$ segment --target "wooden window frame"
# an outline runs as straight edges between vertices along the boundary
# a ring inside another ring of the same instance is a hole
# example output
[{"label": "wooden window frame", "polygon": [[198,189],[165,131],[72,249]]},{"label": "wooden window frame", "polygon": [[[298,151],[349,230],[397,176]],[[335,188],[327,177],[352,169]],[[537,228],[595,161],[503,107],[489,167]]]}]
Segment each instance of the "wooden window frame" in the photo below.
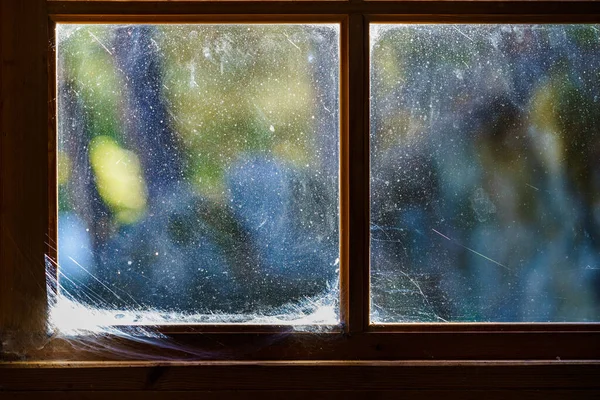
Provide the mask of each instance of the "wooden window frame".
[{"label": "wooden window frame", "polygon": [[[6,347],[27,349],[25,360],[14,361],[24,355],[3,354],[5,362],[0,364],[0,391],[15,395],[44,390],[51,398],[57,391],[72,390],[94,399],[96,391],[148,395],[147,390],[161,391],[162,395],[181,391],[204,392],[210,398],[211,391],[270,390],[274,397],[282,391],[314,390],[328,398],[333,391],[353,390],[362,397],[376,391],[400,391],[421,398],[465,391],[489,398],[503,397],[512,390],[533,390],[557,395],[574,390],[586,396],[600,395],[600,323],[455,323],[370,325],[368,316],[369,252],[369,89],[368,28],[369,22],[600,23],[600,3],[585,1],[562,2],[554,1],[304,1],[89,1],[1,0],[0,149],[1,161],[0,224],[0,338]],[[44,255],[56,258],[48,239],[55,236],[56,159],[53,27],[56,22],[242,22],[340,22],[341,28],[341,131],[340,141],[341,301],[341,326],[328,333],[297,332],[288,327],[209,325],[159,328],[186,351],[166,351],[155,346],[107,336],[94,339],[94,349],[74,349],[72,341],[46,338],[44,315],[47,308]],[[213,354],[200,363],[199,349]],[[103,346],[117,346],[123,352],[103,351]],[[474,379],[460,379],[469,373]]]}]

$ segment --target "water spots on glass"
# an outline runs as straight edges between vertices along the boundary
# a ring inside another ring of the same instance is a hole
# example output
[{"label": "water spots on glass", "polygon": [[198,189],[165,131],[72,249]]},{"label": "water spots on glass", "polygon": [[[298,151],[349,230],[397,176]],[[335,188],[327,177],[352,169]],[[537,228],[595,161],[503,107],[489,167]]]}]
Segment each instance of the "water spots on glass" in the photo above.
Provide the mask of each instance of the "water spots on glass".
[{"label": "water spots on glass", "polygon": [[600,89],[600,34],[596,25],[409,25],[373,24],[371,30],[371,321],[381,322],[501,321],[600,321],[600,273],[587,267],[600,264]]},{"label": "water spots on glass", "polygon": [[231,322],[330,324],[338,323],[339,293],[338,249],[339,67],[339,26],[330,24],[208,25],[93,25],[57,24],[57,42],[59,185],[59,299],[54,318],[65,325],[68,313],[93,312],[98,320],[119,319],[119,324]]}]

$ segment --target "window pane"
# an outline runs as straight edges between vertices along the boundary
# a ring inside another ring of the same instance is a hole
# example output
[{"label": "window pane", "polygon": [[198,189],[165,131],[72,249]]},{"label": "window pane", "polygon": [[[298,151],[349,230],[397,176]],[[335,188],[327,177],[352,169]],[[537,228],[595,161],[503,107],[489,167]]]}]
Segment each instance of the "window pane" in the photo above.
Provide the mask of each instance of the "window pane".
[{"label": "window pane", "polygon": [[503,321],[600,321],[600,26],[573,25],[376,25],[371,26],[372,63],[371,68],[371,320],[378,322]]},{"label": "window pane", "polygon": [[100,311],[112,323],[226,322],[333,324],[338,323],[338,268],[339,26],[330,24],[132,25],[57,25],[59,240],[59,315],[73,308]]}]

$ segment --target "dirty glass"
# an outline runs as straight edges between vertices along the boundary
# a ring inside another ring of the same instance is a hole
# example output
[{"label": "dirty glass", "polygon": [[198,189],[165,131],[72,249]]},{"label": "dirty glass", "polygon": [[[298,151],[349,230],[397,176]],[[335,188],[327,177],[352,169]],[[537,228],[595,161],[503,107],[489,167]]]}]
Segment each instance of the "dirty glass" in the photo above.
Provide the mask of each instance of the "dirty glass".
[{"label": "dirty glass", "polygon": [[600,25],[371,25],[371,320],[376,323],[467,321],[529,322],[600,321]]},{"label": "dirty glass", "polygon": [[339,263],[338,254],[339,28],[336,24],[239,24],[95,25],[57,24],[57,59],[58,309],[65,321],[73,310],[102,317],[105,324],[224,322],[331,324],[338,323]]}]

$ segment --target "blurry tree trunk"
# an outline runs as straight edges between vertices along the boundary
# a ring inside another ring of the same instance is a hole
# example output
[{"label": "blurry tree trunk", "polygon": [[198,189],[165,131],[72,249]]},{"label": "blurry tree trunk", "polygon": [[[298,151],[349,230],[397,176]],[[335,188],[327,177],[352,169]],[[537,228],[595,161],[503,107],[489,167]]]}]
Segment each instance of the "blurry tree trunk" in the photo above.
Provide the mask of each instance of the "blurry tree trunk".
[{"label": "blurry tree trunk", "polygon": [[169,117],[162,94],[161,65],[160,49],[154,39],[156,28],[145,26],[128,26],[118,30],[115,39],[115,53],[116,63],[124,75],[126,106],[123,115],[125,131],[123,136],[128,147],[137,149],[146,181],[150,202],[157,201],[163,192],[182,179],[182,163],[178,143],[169,123]]}]

